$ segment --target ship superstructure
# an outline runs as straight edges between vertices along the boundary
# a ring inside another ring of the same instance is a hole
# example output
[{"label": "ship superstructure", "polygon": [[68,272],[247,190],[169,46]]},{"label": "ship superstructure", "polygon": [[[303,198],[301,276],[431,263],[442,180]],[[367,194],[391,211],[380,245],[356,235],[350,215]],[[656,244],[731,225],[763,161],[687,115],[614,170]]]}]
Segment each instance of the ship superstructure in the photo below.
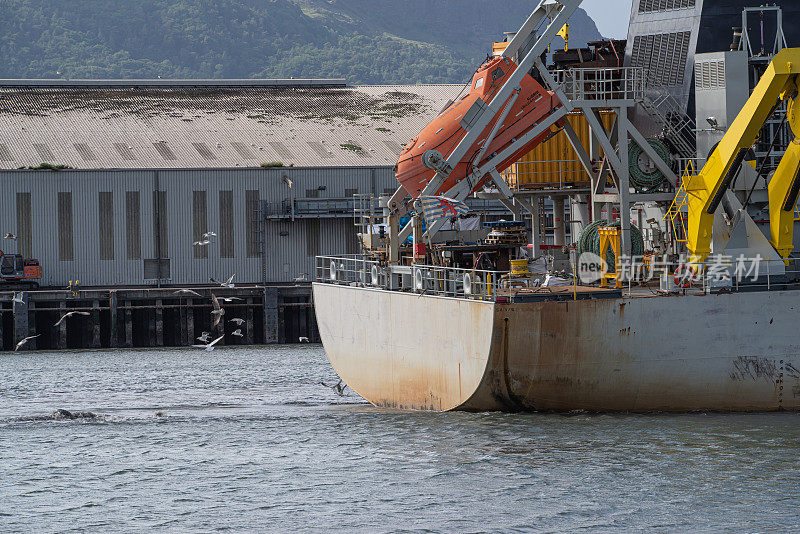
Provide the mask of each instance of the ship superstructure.
[{"label": "ship superstructure", "polygon": [[[686,117],[686,105],[653,82],[653,72],[618,53],[621,42],[595,43],[585,64],[556,53],[554,69],[544,64],[555,35],[568,35],[568,22],[581,0],[544,0],[508,41],[494,45],[495,55],[477,70],[466,94],[444,108],[439,116],[405,147],[398,163],[399,189],[390,199],[364,199],[357,215],[362,255],[319,258],[314,294],[321,337],[332,364],[352,389],[376,405],[432,410],[775,410],[800,408],[800,340],[791,326],[800,316],[797,269],[793,256],[800,177],[800,115],[794,106],[800,84],[800,49],[787,48],[778,7],[761,8],[777,20],[775,47],[758,55],[740,30],[737,48],[718,58],[697,54],[696,115],[720,104],[726,112],[696,120]],[[550,187],[520,187],[519,159],[532,150],[539,151],[557,136],[566,139],[584,179],[550,181]],[[500,200],[509,210],[508,220],[474,224],[457,209],[471,194]],[[552,199],[553,221],[543,218],[543,196]],[[543,229],[553,230],[553,246],[542,243]],[[722,91],[724,99],[712,99],[705,90]],[[686,50],[676,41],[674,54],[686,56]],[[566,225],[578,230],[567,243]],[[742,76],[720,77],[719,73],[742,71]]]}]

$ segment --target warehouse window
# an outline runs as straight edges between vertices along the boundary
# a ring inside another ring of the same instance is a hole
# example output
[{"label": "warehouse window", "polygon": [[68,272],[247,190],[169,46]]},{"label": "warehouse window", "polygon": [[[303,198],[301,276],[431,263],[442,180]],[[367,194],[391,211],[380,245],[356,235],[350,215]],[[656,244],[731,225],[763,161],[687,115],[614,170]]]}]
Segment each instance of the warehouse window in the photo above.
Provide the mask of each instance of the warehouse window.
[{"label": "warehouse window", "polygon": [[321,255],[320,223],[320,219],[309,219],[307,222],[308,233],[306,241],[306,252],[307,256],[314,257]]},{"label": "warehouse window", "polygon": [[133,161],[137,159],[131,147],[124,143],[114,143],[113,145],[118,153],[122,158],[124,160],[129,161]]},{"label": "warehouse window", "polygon": [[[193,238],[195,242],[204,241],[203,234],[208,232],[207,215],[207,191],[193,191]],[[208,259],[208,246],[198,246],[193,246],[193,254],[195,259]]]},{"label": "warehouse window", "polygon": [[49,147],[45,144],[39,143],[34,143],[33,146],[42,161],[52,161],[55,159],[53,154]]},{"label": "warehouse window", "polygon": [[113,192],[99,192],[99,244],[100,260],[115,260],[114,249],[114,223]]},{"label": "warehouse window", "polygon": [[58,239],[59,261],[74,261],[73,220],[72,195],[70,192],[58,192],[58,199],[57,211],[58,221]]},{"label": "warehouse window", "polygon": [[192,145],[197,151],[203,159],[208,160],[216,160],[215,156],[204,143],[198,143],[192,143]]},{"label": "warehouse window", "polygon": [[281,158],[288,159],[293,159],[293,155],[288,149],[282,142],[270,142],[269,144],[276,152]]},{"label": "warehouse window", "polygon": [[235,258],[234,243],[234,235],[233,218],[234,214],[233,199],[233,191],[219,191],[219,211],[220,231],[219,235],[220,257],[225,258]]},{"label": "warehouse window", "polygon": [[231,144],[241,158],[251,160],[256,158],[252,152],[244,143],[240,142],[232,142]]},{"label": "warehouse window", "polygon": [[383,142],[393,153],[399,157],[404,147],[397,142],[398,141],[393,140],[384,140]]},{"label": "warehouse window", "polygon": [[319,198],[320,194],[320,190],[318,189],[306,189],[305,193],[305,197],[308,198]]},{"label": "warehouse window", "polygon": [[84,161],[93,161],[97,160],[96,155],[86,143],[76,143],[72,146],[74,146],[76,150]]},{"label": "warehouse window", "polygon": [[351,199],[352,198],[356,195],[358,194],[358,189],[356,188],[351,189],[346,187],[345,192],[345,198]]},{"label": "warehouse window", "polygon": [[126,194],[126,245],[127,259],[132,260],[136,260],[141,259],[141,223],[140,200],[140,193],[137,191],[128,191]]},{"label": "warehouse window", "polygon": [[166,191],[153,191],[153,216],[154,222],[153,227],[155,251],[157,257],[165,258],[169,255],[168,251],[167,198]]},{"label": "warehouse window", "polygon": [[10,149],[6,144],[0,144],[0,161],[14,161],[14,159]]},{"label": "warehouse window", "polygon": [[259,239],[259,190],[248,190],[245,192],[246,228],[247,239],[246,246],[246,254],[248,258],[259,257],[260,246]]},{"label": "warehouse window", "polygon": [[680,32],[676,33],[635,36],[634,40],[631,59],[631,66],[644,68],[651,82],[656,86],[682,86],[684,81],[691,32]]},{"label": "warehouse window", "polygon": [[175,154],[165,142],[159,142],[157,143],[153,143],[153,146],[159,154],[164,160],[171,161],[178,160]]},{"label": "warehouse window", "polygon": [[16,193],[16,212],[17,226],[16,230],[17,240],[17,245],[19,248],[19,253],[27,257],[33,256],[32,247],[32,220],[31,197],[30,193]]},{"label": "warehouse window", "polygon": [[308,141],[307,144],[320,158],[325,159],[329,159],[334,157],[331,151],[327,149],[324,144],[320,142],[316,142]]}]

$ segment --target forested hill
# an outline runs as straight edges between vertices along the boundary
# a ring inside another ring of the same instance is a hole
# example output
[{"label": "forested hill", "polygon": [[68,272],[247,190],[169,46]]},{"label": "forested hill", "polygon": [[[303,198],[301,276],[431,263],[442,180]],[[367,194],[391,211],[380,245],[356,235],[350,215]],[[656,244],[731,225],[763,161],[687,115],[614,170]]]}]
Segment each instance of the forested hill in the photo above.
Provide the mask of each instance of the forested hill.
[{"label": "forested hill", "polygon": [[[463,83],[489,50],[491,41],[501,39],[503,32],[517,29],[536,5],[534,0],[67,0],[0,0],[0,78],[233,78],[344,77],[350,84]],[[582,10],[573,17],[571,30],[573,46],[601,37],[595,25]]]}]

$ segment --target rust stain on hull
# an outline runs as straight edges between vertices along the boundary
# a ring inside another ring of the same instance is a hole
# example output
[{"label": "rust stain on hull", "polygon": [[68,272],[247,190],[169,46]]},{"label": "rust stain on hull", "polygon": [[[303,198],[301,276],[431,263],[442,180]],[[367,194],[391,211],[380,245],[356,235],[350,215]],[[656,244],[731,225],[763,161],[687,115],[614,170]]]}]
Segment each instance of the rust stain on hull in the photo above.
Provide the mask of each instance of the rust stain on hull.
[{"label": "rust stain on hull", "polygon": [[[527,411],[628,411],[633,412],[715,410],[734,411],[800,409],[800,347],[794,331],[800,312],[787,311],[797,297],[795,292],[671,298],[645,298],[511,304],[495,304],[320,284],[314,287],[321,336],[332,365],[353,390],[375,405],[414,410]],[[774,317],[768,337],[757,324],[764,316]]]}]

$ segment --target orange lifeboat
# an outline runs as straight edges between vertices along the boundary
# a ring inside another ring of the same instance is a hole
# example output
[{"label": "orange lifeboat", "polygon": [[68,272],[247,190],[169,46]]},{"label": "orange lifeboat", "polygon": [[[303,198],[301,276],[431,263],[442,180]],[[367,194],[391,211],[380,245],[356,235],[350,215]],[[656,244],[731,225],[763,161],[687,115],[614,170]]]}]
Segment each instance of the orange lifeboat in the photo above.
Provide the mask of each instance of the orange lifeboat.
[{"label": "orange lifeboat", "polygon": [[[430,150],[438,151],[446,160],[467,133],[461,125],[462,119],[479,97],[489,105],[510,75],[516,70],[517,66],[510,58],[498,57],[485,62],[475,73],[469,93],[447,106],[437,117],[406,145],[399,158],[396,175],[397,180],[413,198],[417,198],[437,172],[423,164],[423,155]],[[553,93],[546,90],[527,73],[520,83],[521,89],[519,95],[501,127],[485,152],[479,165],[484,163],[534,127],[543,119],[561,106],[559,99]],[[472,163],[499,117],[495,117],[454,168],[447,180],[434,194],[443,194],[473,171]],[[563,128],[563,118],[548,130],[518,149],[511,156],[496,164],[497,171],[502,171]],[[472,192],[479,190],[486,179],[486,175],[476,184]]]}]

